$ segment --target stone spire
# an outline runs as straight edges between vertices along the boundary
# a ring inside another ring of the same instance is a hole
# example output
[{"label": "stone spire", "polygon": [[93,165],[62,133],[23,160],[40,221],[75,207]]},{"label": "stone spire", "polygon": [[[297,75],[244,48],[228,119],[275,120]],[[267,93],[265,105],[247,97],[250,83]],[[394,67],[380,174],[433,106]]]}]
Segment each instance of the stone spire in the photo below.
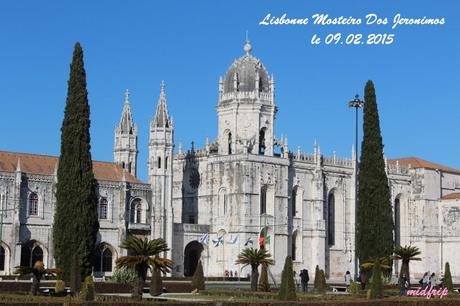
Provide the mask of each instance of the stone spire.
[{"label": "stone spire", "polygon": [[160,96],[158,102],[155,115],[153,122],[154,127],[165,127],[169,128],[172,124],[171,119],[168,112],[167,105],[167,101],[165,91],[165,83],[166,82],[162,81],[161,86]]},{"label": "stone spire", "polygon": [[124,104],[121,116],[120,121],[115,130],[114,153],[114,162],[116,163],[132,175],[136,176],[137,172],[137,156],[138,152],[137,145],[137,128],[133,120],[130,103],[130,94],[128,90],[126,90],[124,96]]},{"label": "stone spire", "polygon": [[129,98],[130,94],[128,89],[126,89],[125,94],[124,106],[123,109],[120,121],[118,128],[119,128],[120,133],[127,134],[133,134],[135,127],[133,122],[130,104]]}]

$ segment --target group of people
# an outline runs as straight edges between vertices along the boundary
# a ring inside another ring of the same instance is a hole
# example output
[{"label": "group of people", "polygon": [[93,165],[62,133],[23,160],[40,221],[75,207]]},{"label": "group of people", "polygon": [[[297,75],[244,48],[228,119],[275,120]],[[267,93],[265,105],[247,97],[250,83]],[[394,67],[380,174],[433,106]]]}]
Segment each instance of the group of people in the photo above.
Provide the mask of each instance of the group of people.
[{"label": "group of people", "polygon": [[233,278],[233,277],[237,278],[238,276],[238,274],[236,270],[234,272],[230,270],[229,272],[229,270],[225,270],[224,274],[226,278],[230,278],[228,277]]},{"label": "group of people", "polygon": [[434,272],[430,275],[429,276],[429,272],[425,272],[423,276],[420,280],[419,283],[422,287],[422,289],[426,288],[427,286],[436,287],[437,285],[437,281],[436,276]]}]

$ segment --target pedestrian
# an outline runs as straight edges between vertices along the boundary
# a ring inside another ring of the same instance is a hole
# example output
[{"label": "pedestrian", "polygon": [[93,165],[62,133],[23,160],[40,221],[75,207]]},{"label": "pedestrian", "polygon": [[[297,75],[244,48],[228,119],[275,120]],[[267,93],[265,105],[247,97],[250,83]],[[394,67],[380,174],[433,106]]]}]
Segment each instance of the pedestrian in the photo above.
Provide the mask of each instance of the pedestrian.
[{"label": "pedestrian", "polygon": [[361,286],[361,290],[365,290],[367,280],[367,276],[365,271],[361,270],[360,272],[359,279]]},{"label": "pedestrian", "polygon": [[434,289],[436,286],[436,277],[434,272],[433,272],[430,277],[429,280],[429,285],[432,286],[430,287]]},{"label": "pedestrian", "polygon": [[237,278],[238,276],[237,270],[235,270],[234,273],[234,277]]},{"label": "pedestrian", "polygon": [[404,273],[400,279],[399,280],[399,284],[400,291],[399,296],[405,296],[407,294],[407,290],[409,286],[409,283],[405,273]]},{"label": "pedestrian", "polygon": [[230,278],[233,278],[233,272],[231,269],[229,273]]},{"label": "pedestrian", "polygon": [[299,290],[299,285],[300,287],[298,280],[297,281],[296,271],[293,271],[293,275],[295,287],[296,292],[297,291]]},{"label": "pedestrian", "polygon": [[302,292],[308,292],[308,287],[309,277],[308,270],[306,269],[302,269],[300,275],[302,290]]},{"label": "pedestrian", "polygon": [[351,281],[351,275],[350,271],[346,271],[345,275],[344,276],[345,283],[346,287],[346,291],[349,292],[349,289]]},{"label": "pedestrian", "polygon": [[429,272],[425,272],[421,280],[421,284],[422,288],[423,289],[427,287],[429,282]]}]

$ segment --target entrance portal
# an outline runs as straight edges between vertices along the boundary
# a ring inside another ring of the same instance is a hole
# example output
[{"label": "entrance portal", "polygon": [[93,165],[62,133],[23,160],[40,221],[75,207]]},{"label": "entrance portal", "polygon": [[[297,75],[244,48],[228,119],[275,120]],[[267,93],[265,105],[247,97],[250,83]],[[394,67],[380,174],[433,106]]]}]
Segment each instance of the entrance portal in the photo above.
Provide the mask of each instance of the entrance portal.
[{"label": "entrance portal", "polygon": [[193,275],[195,271],[199,260],[201,256],[201,252],[203,251],[203,247],[202,244],[197,241],[193,241],[189,243],[188,243],[186,247],[185,246],[184,257],[184,276],[193,276]]}]

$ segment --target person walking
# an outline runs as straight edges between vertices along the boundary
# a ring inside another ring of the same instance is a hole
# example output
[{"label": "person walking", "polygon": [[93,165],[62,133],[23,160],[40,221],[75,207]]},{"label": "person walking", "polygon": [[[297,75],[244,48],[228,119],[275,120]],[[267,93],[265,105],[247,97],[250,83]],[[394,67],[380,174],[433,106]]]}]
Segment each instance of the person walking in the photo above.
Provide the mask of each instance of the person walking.
[{"label": "person walking", "polygon": [[430,287],[434,289],[436,286],[436,277],[434,272],[433,272],[430,277],[429,280],[429,285],[432,286]]},{"label": "person walking", "polygon": [[422,289],[426,288],[428,286],[429,280],[429,272],[425,272],[421,281],[422,281],[421,283]]},{"label": "person walking", "polygon": [[350,271],[346,271],[345,275],[344,276],[345,283],[346,287],[346,291],[349,292],[349,289],[351,281],[351,275]]},{"label": "person walking", "polygon": [[398,286],[399,284],[400,291],[399,296],[405,296],[407,293],[407,289],[408,291],[409,283],[406,274],[403,274],[401,278],[400,277]]},{"label": "person walking", "polygon": [[309,277],[308,270],[306,269],[302,269],[300,275],[301,280],[302,292],[308,292],[308,287]]}]

